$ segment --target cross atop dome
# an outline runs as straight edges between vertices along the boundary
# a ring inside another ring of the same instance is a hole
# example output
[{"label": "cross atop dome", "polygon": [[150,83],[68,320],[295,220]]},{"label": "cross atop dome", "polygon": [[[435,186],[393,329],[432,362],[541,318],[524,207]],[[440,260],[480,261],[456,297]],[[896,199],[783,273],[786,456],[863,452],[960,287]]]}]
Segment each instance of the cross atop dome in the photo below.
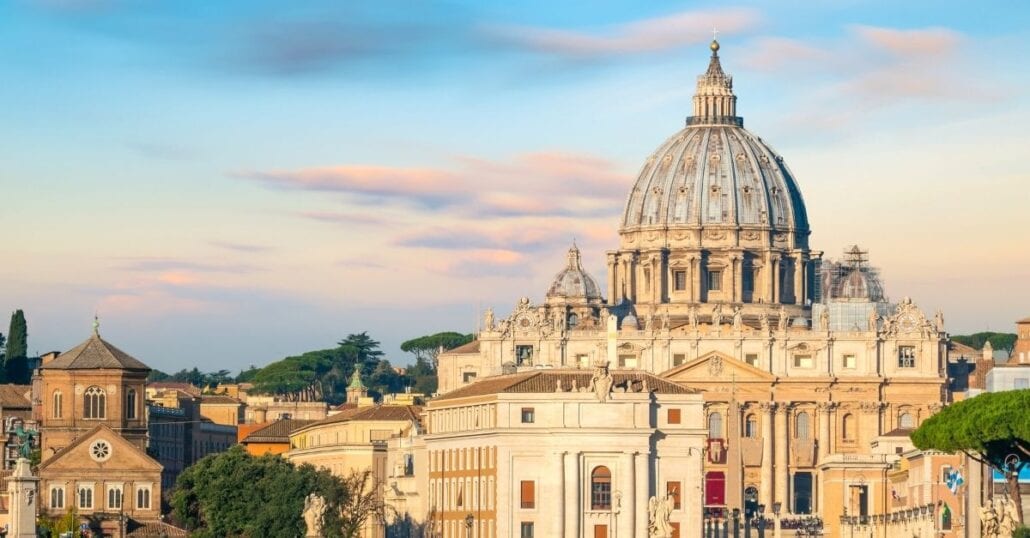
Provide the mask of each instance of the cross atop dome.
[{"label": "cross atop dome", "polygon": [[712,53],[707,71],[698,77],[696,92],[693,98],[693,115],[687,118],[687,125],[728,125],[743,126],[743,120],[736,115],[736,97],[733,92],[732,85],[732,78],[723,71],[718,53],[720,45],[714,37],[709,46]]}]

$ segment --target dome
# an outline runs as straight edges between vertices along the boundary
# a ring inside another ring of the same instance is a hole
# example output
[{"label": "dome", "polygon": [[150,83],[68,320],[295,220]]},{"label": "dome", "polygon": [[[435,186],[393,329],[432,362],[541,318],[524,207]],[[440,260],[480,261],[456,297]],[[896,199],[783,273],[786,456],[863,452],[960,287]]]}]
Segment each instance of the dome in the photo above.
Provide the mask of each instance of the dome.
[{"label": "dome", "polygon": [[868,253],[856,245],[845,251],[845,261],[841,264],[827,263],[827,270],[830,277],[829,288],[830,294],[828,298],[832,301],[881,302],[885,300],[884,288],[877,271],[868,265]]},{"label": "dome", "polygon": [[563,299],[570,298],[585,299],[587,302],[598,301],[602,299],[599,287],[596,282],[582,267],[579,248],[575,244],[568,250],[568,265],[556,275],[546,295],[548,299],[559,298]]},{"label": "dome", "polygon": [[736,98],[732,90],[732,78],[722,71],[717,46],[713,45],[709,69],[698,78],[697,91],[694,97],[694,115],[687,118],[686,127],[665,141],[646,161],[628,198],[621,224],[623,232],[650,229],[724,227],[792,233],[807,236],[809,228],[805,206],[797,183],[781,157],[760,138],[743,128],[743,120],[736,115]]}]

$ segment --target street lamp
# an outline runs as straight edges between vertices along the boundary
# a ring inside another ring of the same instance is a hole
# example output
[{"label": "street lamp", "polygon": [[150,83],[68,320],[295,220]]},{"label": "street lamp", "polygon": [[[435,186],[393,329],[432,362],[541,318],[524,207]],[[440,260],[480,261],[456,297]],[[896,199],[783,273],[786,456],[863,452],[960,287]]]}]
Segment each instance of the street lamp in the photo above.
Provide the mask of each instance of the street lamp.
[{"label": "street lamp", "polygon": [[781,538],[781,523],[779,515],[781,510],[782,504],[781,502],[773,502],[774,526],[774,538]]},{"label": "street lamp", "polygon": [[764,538],[765,522],[765,514],[766,504],[758,504],[757,509],[759,515],[758,526],[758,534],[759,538]]},{"label": "street lamp", "polygon": [[472,534],[472,530],[474,522],[474,517],[472,513],[469,513],[464,519],[466,530],[466,534],[467,538],[471,538]]},{"label": "street lamp", "polygon": [[741,512],[739,508],[732,508],[733,530],[733,534],[734,538],[739,538],[739,530],[740,516]]}]

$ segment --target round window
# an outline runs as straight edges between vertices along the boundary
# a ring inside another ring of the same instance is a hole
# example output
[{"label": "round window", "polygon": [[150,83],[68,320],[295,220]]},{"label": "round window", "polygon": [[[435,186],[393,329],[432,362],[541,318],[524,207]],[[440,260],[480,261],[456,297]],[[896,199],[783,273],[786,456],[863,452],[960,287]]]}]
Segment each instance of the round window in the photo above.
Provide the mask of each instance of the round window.
[{"label": "round window", "polygon": [[91,444],[89,449],[90,455],[95,461],[102,462],[110,458],[112,451],[110,443],[102,439],[98,439]]}]

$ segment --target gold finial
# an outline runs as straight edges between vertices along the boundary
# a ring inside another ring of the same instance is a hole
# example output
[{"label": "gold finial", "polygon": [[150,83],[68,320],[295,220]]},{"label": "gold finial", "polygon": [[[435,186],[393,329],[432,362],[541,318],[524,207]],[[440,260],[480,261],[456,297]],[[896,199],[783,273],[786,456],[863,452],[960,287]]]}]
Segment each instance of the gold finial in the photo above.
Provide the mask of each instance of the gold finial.
[{"label": "gold finial", "polygon": [[717,34],[719,33],[718,29],[713,27],[713,38],[710,44],[710,48],[713,53],[717,53],[720,47],[717,38]]}]

